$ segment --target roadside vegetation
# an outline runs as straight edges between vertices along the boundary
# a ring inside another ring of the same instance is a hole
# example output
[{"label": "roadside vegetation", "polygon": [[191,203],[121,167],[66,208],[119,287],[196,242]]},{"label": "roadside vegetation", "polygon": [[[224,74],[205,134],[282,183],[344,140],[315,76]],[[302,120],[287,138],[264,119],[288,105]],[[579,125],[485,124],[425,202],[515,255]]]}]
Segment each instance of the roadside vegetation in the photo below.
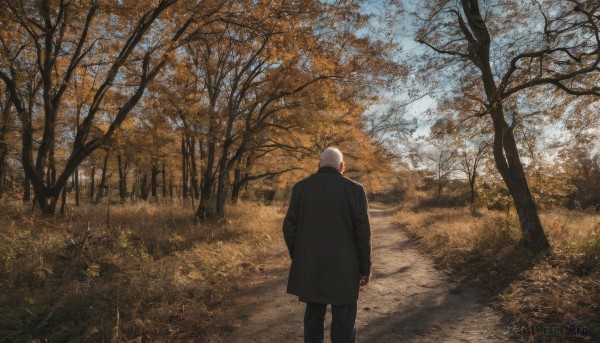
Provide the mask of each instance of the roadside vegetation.
[{"label": "roadside vegetation", "polygon": [[205,341],[223,325],[221,309],[227,306],[244,275],[261,271],[255,263],[258,256],[270,247],[274,230],[279,228],[281,216],[275,207],[243,202],[229,208],[227,220],[210,224],[200,224],[193,219],[194,208],[182,203],[178,206],[143,203],[110,207],[110,225],[106,223],[107,207],[84,205],[63,218],[42,218],[31,213],[29,208],[15,203],[3,204],[2,209],[8,212],[0,218],[0,300],[0,341],[17,342],[74,342]]},{"label": "roadside vegetation", "polygon": [[524,325],[574,325],[596,333],[600,327],[600,227],[600,215],[582,211],[559,209],[548,209],[541,212],[541,219],[552,247],[552,252],[546,255],[535,255],[523,247],[516,216],[511,212],[482,209],[474,214],[467,208],[440,208],[420,209],[404,207],[395,215],[396,222],[433,256],[438,266],[460,283],[473,283],[489,290],[490,298],[507,316],[508,321]]}]

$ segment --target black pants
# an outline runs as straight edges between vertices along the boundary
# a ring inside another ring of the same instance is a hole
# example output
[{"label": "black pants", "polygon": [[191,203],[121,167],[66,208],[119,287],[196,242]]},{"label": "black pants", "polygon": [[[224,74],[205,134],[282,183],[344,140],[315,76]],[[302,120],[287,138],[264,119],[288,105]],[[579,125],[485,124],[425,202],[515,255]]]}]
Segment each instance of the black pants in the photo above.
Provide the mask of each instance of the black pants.
[{"label": "black pants", "polygon": [[[332,305],[331,343],[354,343],[356,339],[356,328],[355,323],[357,311],[357,303],[343,305]],[[324,320],[327,308],[327,304],[311,303],[306,303],[306,309],[304,319],[304,343],[322,343],[324,340]]]}]

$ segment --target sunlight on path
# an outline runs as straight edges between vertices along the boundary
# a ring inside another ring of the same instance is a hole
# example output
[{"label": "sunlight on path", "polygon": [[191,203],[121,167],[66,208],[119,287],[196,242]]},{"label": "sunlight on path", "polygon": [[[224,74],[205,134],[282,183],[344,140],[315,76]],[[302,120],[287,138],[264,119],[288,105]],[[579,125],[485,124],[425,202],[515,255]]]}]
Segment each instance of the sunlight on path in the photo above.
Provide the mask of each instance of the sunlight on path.
[{"label": "sunlight on path", "polygon": [[[412,241],[398,228],[391,225],[389,216],[381,206],[372,206],[371,215],[373,235],[373,274],[371,283],[361,290],[357,323],[359,342],[489,342],[508,341],[508,324],[502,324],[500,315],[480,302],[481,294],[478,290],[448,281],[440,271],[436,270],[431,260],[420,252]],[[231,310],[235,319],[230,332],[226,337],[217,338],[216,342],[303,342],[303,327],[302,322],[304,307],[295,297],[286,293],[287,276],[289,264],[283,240],[274,246],[274,254],[264,261],[265,272],[249,275],[246,281],[250,288],[235,301],[236,305]],[[330,342],[327,332],[325,341]],[[327,321],[331,319],[328,312]],[[330,329],[327,322],[326,330]]]}]

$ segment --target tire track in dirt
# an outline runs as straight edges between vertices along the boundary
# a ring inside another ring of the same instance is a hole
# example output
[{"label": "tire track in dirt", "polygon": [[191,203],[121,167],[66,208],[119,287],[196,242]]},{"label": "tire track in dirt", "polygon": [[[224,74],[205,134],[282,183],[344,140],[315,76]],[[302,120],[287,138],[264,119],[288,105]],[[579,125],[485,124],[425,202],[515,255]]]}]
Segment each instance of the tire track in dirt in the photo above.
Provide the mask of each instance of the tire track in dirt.
[{"label": "tire track in dirt", "polygon": [[[455,283],[434,267],[433,261],[422,253],[397,224],[392,223],[390,214],[383,205],[373,204],[371,208],[373,255],[372,279],[369,285],[361,289],[358,305],[359,309],[357,319],[358,342],[450,342],[498,342],[511,341],[508,324],[502,322],[502,316],[484,303],[484,291],[470,286]],[[210,341],[219,342],[303,342],[303,319],[304,305],[293,296],[286,293],[287,278],[290,262],[282,237],[273,243],[273,253],[263,260],[264,271],[249,274],[244,281],[246,286],[237,294],[229,310],[232,321],[225,326],[230,330]],[[328,312],[326,319],[326,342],[330,342],[328,333],[331,316]]]}]

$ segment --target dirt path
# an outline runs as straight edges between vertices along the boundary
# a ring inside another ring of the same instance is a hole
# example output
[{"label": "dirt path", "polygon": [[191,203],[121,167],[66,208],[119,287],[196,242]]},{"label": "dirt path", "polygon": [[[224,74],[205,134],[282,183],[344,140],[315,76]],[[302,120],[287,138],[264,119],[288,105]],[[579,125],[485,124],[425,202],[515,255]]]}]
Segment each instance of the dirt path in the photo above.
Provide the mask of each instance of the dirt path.
[{"label": "dirt path", "polygon": [[[509,326],[502,322],[500,315],[481,302],[483,292],[476,289],[455,283],[447,279],[401,230],[390,223],[390,217],[383,206],[373,205],[371,211],[373,250],[373,265],[372,282],[361,290],[358,305],[357,329],[359,342],[496,342],[511,341],[508,336]],[[230,333],[216,339],[217,342],[303,342],[303,317],[304,305],[293,296],[285,292],[290,261],[282,241],[274,244],[275,253],[263,261],[264,271],[249,275],[246,280],[248,287],[235,301],[231,308],[235,318]],[[329,312],[326,321],[326,342],[329,342],[328,332],[330,317]]]}]

